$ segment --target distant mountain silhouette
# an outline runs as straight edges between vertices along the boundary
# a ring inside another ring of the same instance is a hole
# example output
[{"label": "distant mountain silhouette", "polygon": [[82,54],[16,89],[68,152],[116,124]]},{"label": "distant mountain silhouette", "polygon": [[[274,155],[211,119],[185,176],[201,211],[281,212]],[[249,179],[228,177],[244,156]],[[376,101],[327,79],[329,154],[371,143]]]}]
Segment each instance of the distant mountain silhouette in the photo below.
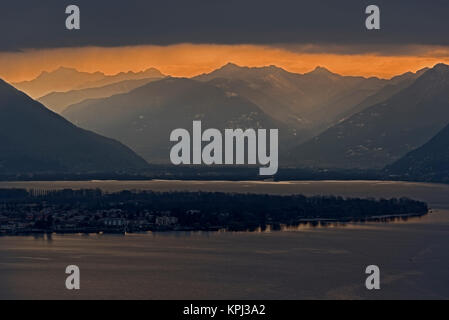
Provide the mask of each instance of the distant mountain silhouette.
[{"label": "distant mountain silhouette", "polygon": [[105,78],[104,74],[100,72],[90,73],[84,72],[80,72],[72,68],[61,67],[51,72],[44,71],[36,78],[32,80],[15,83],[11,84],[19,90],[24,92],[31,97],[35,99],[54,91],[66,91],[71,90],[89,81],[97,81]]},{"label": "distant mountain silhouette", "polygon": [[388,83],[388,81],[375,78],[368,79],[360,77],[346,77],[335,74],[322,67],[318,67],[312,72],[305,74],[297,74],[288,72],[275,66],[256,68],[241,67],[230,63],[208,74],[199,75],[195,79],[213,84],[229,93],[246,98],[259,106],[272,117],[298,129],[306,129],[315,132],[340,120],[337,116],[351,109],[366,98],[379,90]]},{"label": "distant mountain silhouette", "polygon": [[280,135],[286,135],[289,131],[283,128],[281,124],[269,117],[256,105],[244,98],[232,94],[210,84],[183,78],[168,78],[147,84],[128,93],[113,96],[108,98],[87,100],[81,103],[70,106],[62,113],[69,120],[82,127],[119,140],[129,146],[150,162],[156,162],[169,163],[169,150],[173,144],[169,140],[171,131],[177,128],[184,128],[191,131],[193,120],[201,120],[204,129],[211,128],[223,129],[228,128],[250,128],[281,129]]},{"label": "distant mountain silhouette", "polygon": [[167,77],[158,70],[154,68],[150,68],[140,72],[131,72],[133,71],[126,72],[122,72],[115,75],[110,76],[106,76],[102,79],[98,80],[93,80],[80,85],[75,89],[81,89],[101,87],[122,81],[127,80],[136,80],[152,78],[153,79],[159,79]]},{"label": "distant mountain silhouette", "polygon": [[76,173],[99,172],[123,172],[139,170],[147,167],[147,163],[128,148],[116,141],[79,128],[75,126],[60,116],[52,112],[26,95],[0,79],[0,173],[24,173],[53,172]]},{"label": "distant mountain silhouette", "polygon": [[439,64],[433,68],[426,71],[411,84],[386,100],[365,109],[331,128],[295,149],[290,156],[290,161],[306,166],[321,167],[360,168],[381,168],[392,163],[412,150],[422,145],[446,125],[449,119],[449,65]]},{"label": "distant mountain silhouette", "polygon": [[165,76],[157,70],[153,68],[148,69],[144,71],[135,73],[134,72],[120,73],[112,76],[108,76],[100,72],[91,73],[76,71],[78,70],[71,68],[61,67],[56,70],[49,72],[44,71],[35,79],[28,81],[13,83],[16,88],[24,92],[35,99],[42,97],[52,92],[64,92],[77,89],[81,89],[99,87],[126,80],[134,80],[148,78],[161,78]]},{"label": "distant mountain silhouette", "polygon": [[412,151],[391,165],[387,167],[385,171],[390,174],[402,176],[414,180],[434,181],[443,182],[449,182],[449,125],[448,125],[428,142],[417,149]]},{"label": "distant mountain silhouette", "polygon": [[38,99],[38,101],[45,105],[48,108],[58,113],[60,113],[67,107],[72,104],[75,104],[83,101],[87,99],[103,98],[122,93],[126,93],[134,89],[153,81],[159,80],[161,78],[145,78],[147,79],[131,80],[126,80],[100,87],[81,89],[64,92],[53,92]]}]

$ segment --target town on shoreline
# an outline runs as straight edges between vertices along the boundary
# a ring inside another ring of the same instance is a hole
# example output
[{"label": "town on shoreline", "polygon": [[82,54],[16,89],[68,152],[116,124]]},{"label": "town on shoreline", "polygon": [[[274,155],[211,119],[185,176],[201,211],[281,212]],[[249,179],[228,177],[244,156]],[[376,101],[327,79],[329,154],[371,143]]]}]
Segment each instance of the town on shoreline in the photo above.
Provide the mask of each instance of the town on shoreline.
[{"label": "town on shoreline", "polygon": [[313,226],[321,224],[372,221],[386,221],[424,215],[429,211],[426,203],[405,198],[379,199],[346,198],[334,196],[321,196],[307,197],[300,195],[291,195],[285,196],[262,194],[246,194],[207,192],[163,192],[141,191],[123,191],[115,193],[107,193],[97,189],[72,190],[0,189],[0,235],[21,235],[41,233],[124,233],[156,231],[216,231],[223,230],[232,231],[281,230],[282,226],[296,226],[302,224],[309,224]]}]

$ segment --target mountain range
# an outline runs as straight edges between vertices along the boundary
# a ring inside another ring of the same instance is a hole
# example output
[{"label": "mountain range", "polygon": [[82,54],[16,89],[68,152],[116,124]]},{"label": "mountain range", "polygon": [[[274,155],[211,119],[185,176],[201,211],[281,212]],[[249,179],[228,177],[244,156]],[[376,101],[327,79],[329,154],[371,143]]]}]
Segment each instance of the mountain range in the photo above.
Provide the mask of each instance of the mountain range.
[{"label": "mountain range", "polygon": [[[38,100],[48,107],[59,112],[76,125],[96,133],[83,130],[58,117],[58,122],[72,128],[68,137],[79,134],[85,137],[87,145],[99,144],[98,148],[112,157],[112,148],[121,154],[119,163],[110,163],[109,171],[146,166],[144,159],[151,163],[169,163],[170,138],[170,132],[177,128],[191,129],[192,121],[201,120],[204,128],[255,128],[280,128],[280,164],[297,167],[349,169],[384,169],[390,175],[431,177],[439,172],[445,172],[446,146],[449,118],[449,66],[443,64],[387,79],[341,76],[321,67],[304,74],[295,74],[274,66],[255,68],[243,67],[230,63],[210,73],[200,75],[191,79],[166,77],[153,68],[141,73],[121,73],[114,76],[107,76],[97,73],[89,74],[66,68],[61,68],[52,73],[44,73],[27,84],[34,90],[50,84],[62,75],[73,74],[72,80],[58,85],[73,88],[65,92],[56,92],[48,87],[52,92]],[[35,125],[27,118],[31,110],[21,110],[23,106],[33,105],[35,110],[41,110],[35,119],[55,119],[56,115],[16,90],[15,95],[23,98],[12,103],[6,98],[1,106],[8,116],[2,118],[6,129],[15,124],[28,134],[31,142],[34,138],[24,124],[36,131]],[[55,159],[48,161],[47,169],[59,162],[58,168],[81,170],[97,170],[102,155],[93,152],[89,164],[71,162],[59,152]],[[49,152],[44,145],[38,143],[35,147],[26,146],[41,155],[25,156],[37,163],[45,163],[44,153],[52,156],[59,147]],[[60,143],[66,135],[58,124],[58,130],[52,138]],[[4,96],[13,96],[10,86],[2,82]],[[45,139],[37,135],[35,139],[47,140],[53,124],[49,123]],[[3,168],[22,161],[2,161]],[[3,130],[3,142],[13,139]],[[23,112],[27,121],[20,123],[19,112]],[[106,151],[104,144],[115,145]],[[100,135],[121,141],[107,140]],[[138,156],[120,143],[130,147]],[[79,149],[73,147],[75,154]]]},{"label": "mountain range", "polygon": [[183,128],[191,131],[193,120],[201,120],[204,129],[209,128],[223,129],[230,128],[283,128],[280,134],[283,139],[288,140],[289,130],[280,123],[265,114],[259,107],[243,97],[233,95],[211,84],[184,78],[169,78],[149,83],[130,92],[102,99],[92,99],[70,106],[63,112],[63,116],[79,126],[118,140],[129,146],[150,163],[169,163],[169,156],[171,145],[169,139],[171,131],[178,128]]},{"label": "mountain range", "polygon": [[59,115],[51,111],[2,80],[0,80],[0,141],[1,145],[0,162],[0,173],[37,173],[42,172],[85,173],[100,172],[104,173],[117,172],[133,172],[147,168],[147,163],[127,147],[116,141],[77,127]]},{"label": "mountain range", "polygon": [[369,107],[351,116],[296,148],[290,155],[290,162],[304,166],[334,168],[382,168],[422,145],[435,135],[449,122],[449,65],[439,64],[431,69],[423,72],[412,84],[397,92],[387,99]]},{"label": "mountain range", "polygon": [[212,84],[224,90],[230,94],[241,96],[256,104],[267,114],[273,118],[301,131],[299,136],[305,139],[308,135],[312,135],[340,120],[338,116],[356,105],[385,86],[389,81],[376,78],[350,77],[337,75],[322,67],[317,67],[314,71],[304,74],[295,74],[274,66],[255,68],[242,67],[229,63],[226,65],[208,74],[204,74],[196,77],[194,79]]},{"label": "mountain range", "polygon": [[76,69],[64,67],[61,67],[51,72],[44,71],[36,78],[32,80],[14,83],[11,84],[21,91],[25,92],[26,94],[35,99],[39,98],[52,92],[64,92],[72,90],[81,89],[100,87],[126,80],[133,80],[151,78],[162,78],[165,76],[155,68],[150,68],[144,71],[135,73],[130,71],[126,73],[124,72],[110,76],[100,72],[90,73],[77,71]]},{"label": "mountain range", "polygon": [[73,90],[65,92],[52,92],[38,99],[38,101],[45,105],[48,108],[55,112],[60,113],[66,109],[70,105],[78,103],[88,99],[92,99],[109,97],[121,93],[126,93],[134,89],[153,81],[161,79],[162,78],[144,78],[146,79],[129,80],[125,80],[100,87],[96,87],[84,89]]}]

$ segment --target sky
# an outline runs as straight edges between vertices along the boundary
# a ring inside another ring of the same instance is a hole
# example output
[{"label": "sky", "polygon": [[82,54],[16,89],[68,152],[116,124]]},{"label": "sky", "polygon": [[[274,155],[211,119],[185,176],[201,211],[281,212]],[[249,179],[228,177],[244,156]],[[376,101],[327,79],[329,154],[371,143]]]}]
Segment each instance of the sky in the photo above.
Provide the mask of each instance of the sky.
[{"label": "sky", "polygon": [[[344,75],[376,76],[386,78],[408,71],[414,71],[442,62],[449,63],[449,1],[441,0],[424,1],[420,0],[371,1],[357,0],[336,1],[332,0],[257,1],[249,0],[130,0],[126,1],[86,0],[67,1],[63,0],[4,0],[1,5],[0,18],[0,77],[11,82],[33,79],[42,71],[51,71],[61,66],[74,67],[81,71],[100,71],[109,74],[125,71],[140,71],[153,66],[171,76],[190,76],[210,71],[228,62],[250,66],[276,65],[292,72],[307,72],[319,65]],[[368,31],[365,27],[365,7],[370,4],[377,4],[381,11],[381,30]],[[65,7],[70,4],[79,5],[81,13],[81,30],[65,30]]]}]

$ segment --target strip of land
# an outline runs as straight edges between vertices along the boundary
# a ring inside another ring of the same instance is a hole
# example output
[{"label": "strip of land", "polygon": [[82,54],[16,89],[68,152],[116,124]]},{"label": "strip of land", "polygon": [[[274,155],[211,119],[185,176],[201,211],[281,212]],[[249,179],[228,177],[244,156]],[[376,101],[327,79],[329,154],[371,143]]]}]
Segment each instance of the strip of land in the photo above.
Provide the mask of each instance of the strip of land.
[{"label": "strip of land", "polygon": [[318,196],[253,194],[209,192],[173,192],[127,191],[109,193],[96,189],[66,190],[14,189],[0,189],[0,234],[7,235],[41,233],[113,233],[159,231],[235,230],[280,229],[281,225],[295,226],[304,223],[317,223],[383,220],[425,215],[429,211],[427,203],[406,198],[378,199],[346,198],[334,196]]}]

